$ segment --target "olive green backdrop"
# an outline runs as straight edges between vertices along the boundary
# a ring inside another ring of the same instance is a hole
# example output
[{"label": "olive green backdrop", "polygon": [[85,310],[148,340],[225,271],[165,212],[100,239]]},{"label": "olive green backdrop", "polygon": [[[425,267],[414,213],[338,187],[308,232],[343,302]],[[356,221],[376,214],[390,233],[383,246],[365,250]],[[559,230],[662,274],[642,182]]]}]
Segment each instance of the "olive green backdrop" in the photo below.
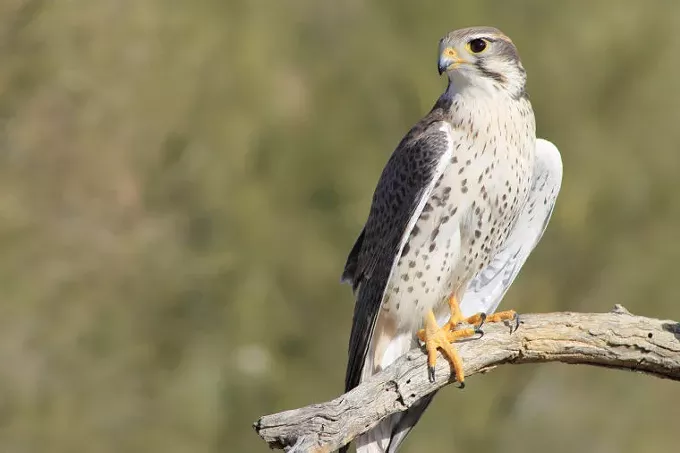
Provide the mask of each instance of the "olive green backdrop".
[{"label": "olive green backdrop", "polygon": [[[446,84],[436,74],[437,40],[449,30],[471,25],[496,25],[514,39],[524,59],[540,135],[553,140],[562,151],[565,170],[563,188],[550,227],[502,305],[525,312],[561,310],[606,311],[619,302],[635,313],[680,320],[680,200],[680,57],[680,2],[656,0],[491,1],[245,0],[1,0],[0,5],[0,451],[9,453],[266,452],[250,425],[259,415],[330,399],[341,392],[353,303],[350,288],[338,284],[345,257],[365,220],[374,185],[389,154],[409,127],[426,113]],[[679,439],[680,385],[636,374],[565,365],[508,366],[470,380],[464,392],[450,387],[441,392],[402,451],[601,453],[673,451]]]}]

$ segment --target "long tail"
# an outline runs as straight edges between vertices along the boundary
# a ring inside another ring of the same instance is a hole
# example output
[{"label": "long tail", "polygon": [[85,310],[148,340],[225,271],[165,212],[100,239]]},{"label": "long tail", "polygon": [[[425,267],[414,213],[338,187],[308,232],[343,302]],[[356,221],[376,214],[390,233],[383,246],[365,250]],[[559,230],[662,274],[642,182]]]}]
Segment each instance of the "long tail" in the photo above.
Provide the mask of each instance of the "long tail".
[{"label": "long tail", "polygon": [[356,443],[357,453],[395,453],[409,434],[431,402],[437,392],[435,392],[423,398],[406,411],[401,413],[392,415],[379,423],[376,427],[356,439]]},{"label": "long tail", "polygon": [[[372,429],[357,438],[355,442],[358,453],[392,453],[396,452],[416,424],[435,396],[436,392],[423,398],[406,411],[389,416]],[[363,368],[362,381],[372,374],[371,370],[379,371],[387,367],[404,354],[419,345],[415,335],[400,334],[390,339],[385,346],[371,343]],[[437,321],[440,326],[449,320],[449,312],[442,312]],[[349,447],[343,447],[339,452],[346,453]],[[373,340],[382,338],[378,331]],[[372,360],[375,356],[382,356],[378,359]],[[374,366],[377,360],[379,366]]]},{"label": "long tail", "polygon": [[[369,431],[360,436],[355,440],[357,453],[395,453],[417,422],[434,397],[434,393],[419,401],[406,411],[398,414],[394,414],[383,420],[376,426]],[[391,340],[387,346],[379,361],[379,366],[375,367],[372,359],[373,355],[369,353],[364,368],[364,379],[373,374],[368,370],[374,370],[378,371],[384,369],[405,353],[417,346],[417,340],[412,336],[401,335]],[[346,448],[340,451],[346,452]]]}]

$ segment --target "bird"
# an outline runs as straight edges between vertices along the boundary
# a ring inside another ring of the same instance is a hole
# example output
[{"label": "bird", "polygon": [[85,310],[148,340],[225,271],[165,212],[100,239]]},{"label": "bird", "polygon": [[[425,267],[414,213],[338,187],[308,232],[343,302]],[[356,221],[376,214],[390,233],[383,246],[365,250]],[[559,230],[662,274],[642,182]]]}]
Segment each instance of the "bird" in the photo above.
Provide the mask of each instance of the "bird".
[{"label": "bird", "polygon": [[[372,198],[368,218],[346,261],[341,281],[351,284],[356,299],[350,336],[345,384],[347,392],[423,341],[428,358],[427,375],[433,381],[438,349],[447,357],[460,388],[465,384],[462,364],[453,342],[480,334],[483,322],[518,321],[515,311],[494,312],[547,227],[562,181],[562,161],[558,150],[549,140],[537,139],[534,114],[526,89],[527,75],[513,41],[497,28],[484,26],[454,30],[439,40],[438,73],[447,76],[448,86],[429,112],[400,141],[382,171]],[[401,413],[391,415],[355,440],[358,453],[396,452],[431,401],[433,393]]]}]

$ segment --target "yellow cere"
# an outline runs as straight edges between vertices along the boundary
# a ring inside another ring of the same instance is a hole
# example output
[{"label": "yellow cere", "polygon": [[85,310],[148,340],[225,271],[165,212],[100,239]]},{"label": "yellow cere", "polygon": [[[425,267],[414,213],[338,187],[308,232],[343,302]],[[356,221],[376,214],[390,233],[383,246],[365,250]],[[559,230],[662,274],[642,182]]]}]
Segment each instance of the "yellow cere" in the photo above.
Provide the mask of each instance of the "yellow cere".
[{"label": "yellow cere", "polygon": [[452,48],[451,47],[447,47],[444,51],[444,55],[453,59],[457,59],[458,57],[457,52]]}]

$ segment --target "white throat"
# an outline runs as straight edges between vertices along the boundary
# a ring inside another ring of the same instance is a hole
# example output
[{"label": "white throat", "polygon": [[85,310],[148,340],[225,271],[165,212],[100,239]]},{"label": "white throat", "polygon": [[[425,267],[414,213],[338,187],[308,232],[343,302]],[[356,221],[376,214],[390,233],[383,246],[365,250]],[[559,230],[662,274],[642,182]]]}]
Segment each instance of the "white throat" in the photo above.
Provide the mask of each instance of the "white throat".
[{"label": "white throat", "polygon": [[472,67],[463,66],[447,73],[449,84],[446,95],[453,97],[458,94],[467,97],[468,93],[479,98],[493,97],[498,100],[504,97],[518,100],[525,95],[526,78],[521,64],[506,62],[489,62],[484,69],[478,70]]},{"label": "white throat", "polygon": [[501,86],[499,82],[485,77],[469,77],[457,71],[455,71],[448,74],[449,83],[445,95],[452,98],[459,96],[466,97],[471,96],[476,98],[497,97],[501,93],[506,92],[505,88]]}]

